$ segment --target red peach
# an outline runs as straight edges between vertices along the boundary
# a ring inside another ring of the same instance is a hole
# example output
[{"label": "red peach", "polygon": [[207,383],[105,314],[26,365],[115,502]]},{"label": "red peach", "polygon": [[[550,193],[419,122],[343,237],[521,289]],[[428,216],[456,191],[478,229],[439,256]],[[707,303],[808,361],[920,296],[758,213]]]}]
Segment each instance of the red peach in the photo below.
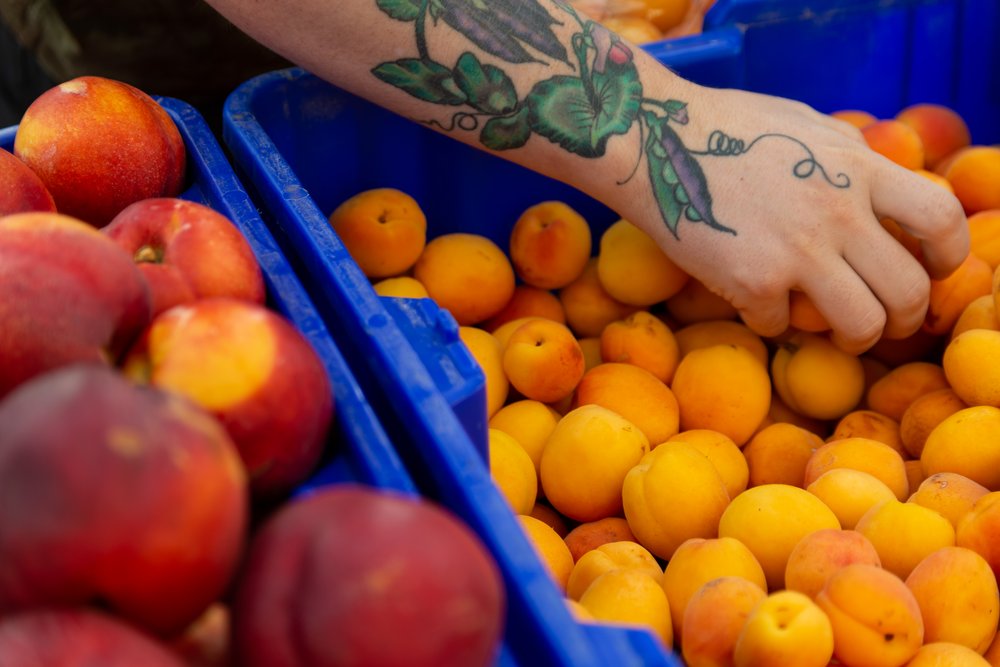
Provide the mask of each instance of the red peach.
[{"label": "red peach", "polygon": [[33,211],[56,212],[55,202],[42,181],[26,164],[8,151],[0,149],[0,216]]}]

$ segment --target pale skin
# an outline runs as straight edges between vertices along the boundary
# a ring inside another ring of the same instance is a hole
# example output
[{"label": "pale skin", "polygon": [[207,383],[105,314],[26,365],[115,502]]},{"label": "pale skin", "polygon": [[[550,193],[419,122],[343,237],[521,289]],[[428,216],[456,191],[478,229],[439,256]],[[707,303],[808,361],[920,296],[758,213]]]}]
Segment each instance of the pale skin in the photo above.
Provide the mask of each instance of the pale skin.
[{"label": "pale skin", "polygon": [[[207,0],[216,9],[253,38],[323,79],[409,118],[428,123],[455,138],[566,182],[593,196],[651,235],[675,263],[736,306],[745,322],[762,336],[778,335],[788,327],[789,291],[806,291],[833,328],[833,341],[850,352],[863,353],[881,337],[902,338],[918,330],[927,310],[930,279],[945,277],[959,265],[970,249],[966,220],[958,200],[940,187],[867,149],[858,130],[795,101],[740,91],[706,88],[682,79],[641,51],[553,0],[307,0]],[[923,266],[878,223],[889,216],[922,242]]]}]

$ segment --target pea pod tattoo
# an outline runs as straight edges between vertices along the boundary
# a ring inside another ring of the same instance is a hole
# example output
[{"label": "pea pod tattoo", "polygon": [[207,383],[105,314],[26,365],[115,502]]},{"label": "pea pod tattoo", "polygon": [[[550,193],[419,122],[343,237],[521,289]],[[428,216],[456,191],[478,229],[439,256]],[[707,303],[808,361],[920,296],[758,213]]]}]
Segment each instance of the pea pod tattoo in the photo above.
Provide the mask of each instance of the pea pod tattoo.
[{"label": "pea pod tattoo", "polygon": [[[631,48],[603,25],[582,17],[566,2],[553,1],[558,19],[537,0],[375,0],[380,10],[391,18],[415,24],[416,56],[379,64],[371,72],[382,81],[424,101],[455,108],[447,121],[424,121],[445,131],[479,132],[479,141],[490,150],[501,151],[523,147],[534,133],[581,157],[598,158],[605,154],[608,141],[616,135],[625,135],[637,122],[643,137],[636,167],[645,158],[650,185],[665,225],[677,239],[681,222],[700,223],[721,232],[736,235],[736,230],[715,219],[710,189],[698,158],[743,155],[762,139],[780,137],[798,144],[806,156],[791,169],[794,176],[803,180],[817,173],[835,188],[850,188],[850,179],[842,172],[831,178],[806,145],[794,137],[778,133],[762,134],[748,143],[714,130],[704,150],[690,150],[673,128],[688,124],[687,103],[676,99],[660,100],[645,98]],[[452,67],[432,59],[426,40],[427,20],[456,30],[480,52],[511,64],[560,62],[568,65],[573,74],[558,74],[536,83],[522,99],[505,69],[482,62],[473,49],[463,52]],[[554,28],[568,23],[577,28],[570,39],[571,54],[557,37]]]}]

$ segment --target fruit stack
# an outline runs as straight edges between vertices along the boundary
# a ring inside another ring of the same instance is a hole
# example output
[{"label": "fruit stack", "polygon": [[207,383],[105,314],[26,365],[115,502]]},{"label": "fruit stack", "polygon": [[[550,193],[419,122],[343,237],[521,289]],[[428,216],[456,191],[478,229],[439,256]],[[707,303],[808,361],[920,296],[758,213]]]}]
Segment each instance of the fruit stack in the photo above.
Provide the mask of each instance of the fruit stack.
[{"label": "fruit stack", "polygon": [[569,4],[593,19],[602,23],[625,39],[636,44],[640,44],[697,34],[701,32],[705,14],[714,5],[714,0],[570,0]]}]

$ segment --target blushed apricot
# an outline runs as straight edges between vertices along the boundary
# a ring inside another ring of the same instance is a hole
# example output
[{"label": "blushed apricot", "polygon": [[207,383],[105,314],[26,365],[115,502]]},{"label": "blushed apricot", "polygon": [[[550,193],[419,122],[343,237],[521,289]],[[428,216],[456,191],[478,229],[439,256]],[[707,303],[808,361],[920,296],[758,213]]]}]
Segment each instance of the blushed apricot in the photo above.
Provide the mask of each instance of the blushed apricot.
[{"label": "blushed apricot", "polygon": [[561,303],[556,295],[551,292],[527,285],[517,285],[509,301],[498,313],[481,324],[485,330],[492,332],[505,323],[527,317],[539,317],[555,321],[561,324],[566,324],[565,314]]},{"label": "blushed apricot", "polygon": [[679,292],[665,301],[664,306],[673,319],[681,326],[705,321],[722,320],[734,321],[738,316],[737,309],[722,297],[709,290],[704,283],[691,277]]},{"label": "blushed apricot", "polygon": [[783,344],[778,346],[771,363],[771,375],[775,390],[791,409],[809,417],[820,419],[838,419],[856,407],[862,398],[865,390],[865,379],[863,366],[857,356],[849,354],[838,347],[827,337],[800,331]]},{"label": "blushed apricot", "polygon": [[650,552],[634,541],[618,541],[604,544],[582,555],[576,562],[570,575],[567,586],[567,596],[578,601],[593,581],[606,572],[618,569],[634,569],[646,574],[659,583],[663,573],[662,568]]},{"label": "blushed apricot", "polygon": [[821,499],[836,515],[842,528],[850,530],[855,528],[857,523],[866,512],[876,505],[889,500],[896,500],[895,495],[883,481],[866,472],[849,468],[834,468],[820,475],[817,479],[806,486],[806,490]]},{"label": "blushed apricot", "polygon": [[906,409],[915,399],[924,394],[940,389],[948,388],[949,384],[940,365],[925,361],[914,361],[905,363],[894,368],[886,375],[871,386],[867,391],[866,401],[868,407],[895,420],[899,421]]},{"label": "blushed apricot", "polygon": [[680,428],[684,430],[706,428],[724,433],[740,447],[748,441],[768,412],[771,395],[771,383],[767,370],[749,350],[738,345],[722,344],[692,350],[683,357],[678,365],[671,386],[680,408]]},{"label": "blushed apricot", "polygon": [[859,129],[876,122],[879,120],[876,116],[866,111],[850,109],[846,109],[836,111],[830,114],[834,118],[848,123]]},{"label": "blushed apricot", "polygon": [[691,596],[683,615],[681,642],[682,654],[687,667],[720,667],[732,664],[735,645],[744,624],[752,609],[767,595],[759,586],[740,576],[723,576],[708,581]]},{"label": "blushed apricot", "polygon": [[905,581],[915,597],[920,607],[925,630],[925,642],[949,642],[965,646],[980,654],[986,651],[996,633],[1000,610],[1000,591],[989,564],[976,552],[963,547],[947,546],[930,553],[917,564]]},{"label": "blushed apricot", "polygon": [[931,280],[928,308],[922,328],[935,335],[946,335],[952,330],[960,315],[970,303],[980,296],[993,294],[993,270],[986,261],[970,253],[956,270],[946,278],[938,280]]},{"label": "blushed apricot", "polygon": [[561,592],[565,593],[569,576],[574,566],[574,562],[567,546],[551,526],[540,520],[528,515],[519,515],[518,519],[529,540],[546,569]]},{"label": "blushed apricot", "polygon": [[754,332],[741,322],[729,320],[708,320],[687,325],[673,332],[676,340],[681,358],[693,350],[720,344],[730,344],[742,346],[752,353],[764,366],[768,368],[769,353],[766,345],[760,336]]},{"label": "blushed apricot", "polygon": [[439,236],[428,242],[413,268],[413,277],[422,283],[430,296],[438,305],[452,314],[460,325],[473,325],[488,319],[500,311],[511,298],[515,287],[515,276],[509,260],[500,248],[487,237],[465,233],[453,233]]},{"label": "blushed apricot", "polygon": [[899,165],[911,170],[922,169],[925,165],[925,151],[919,134],[908,125],[894,119],[879,120],[860,129],[867,145],[876,152],[886,157]]},{"label": "blushed apricot", "polygon": [[459,336],[484,373],[486,384],[487,418],[493,416],[504,404],[507,399],[509,388],[509,382],[503,367],[503,352],[499,341],[487,331],[475,327],[463,326],[459,328]]},{"label": "blushed apricot", "polygon": [[875,411],[862,409],[849,412],[839,420],[828,440],[833,440],[851,437],[863,437],[887,444],[902,455],[907,453],[903,446],[900,433],[900,424],[896,420]]},{"label": "blushed apricot", "polygon": [[626,476],[649,450],[649,441],[637,427],[620,415],[598,405],[584,405],[563,416],[548,439],[542,454],[540,472],[544,494],[552,506],[565,515],[577,521],[591,521],[619,514],[622,509],[622,484]]},{"label": "blushed apricot", "polygon": [[489,428],[502,431],[513,437],[529,455],[537,472],[540,467],[541,456],[545,443],[561,417],[555,410],[541,402],[528,399],[524,399],[504,406],[490,417]]},{"label": "blushed apricot", "polygon": [[918,135],[924,148],[926,164],[932,168],[944,158],[959,149],[968,146],[971,142],[970,131],[963,118],[951,108],[939,104],[920,103],[907,106],[896,115],[896,119],[912,128]]},{"label": "blushed apricot", "polygon": [[949,342],[944,351],[942,359],[942,366],[946,377],[952,389],[968,405],[1000,407],[1000,331],[985,329],[973,329],[960,334]]},{"label": "blushed apricot", "polygon": [[831,624],[824,612],[807,596],[796,591],[786,590],[772,593],[754,607],[750,613],[734,648],[734,667],[755,667],[759,665],[796,665],[802,667],[825,667],[833,656],[834,640]]},{"label": "blushed apricot", "polygon": [[537,495],[537,476],[530,458],[517,441],[509,435],[495,429],[489,429],[488,439],[489,459],[491,476],[503,495],[510,504],[515,514],[530,514],[535,504]]},{"label": "blushed apricot", "polygon": [[618,301],[609,294],[602,285],[598,276],[596,258],[591,258],[579,277],[559,291],[558,296],[566,315],[566,323],[578,337],[599,337],[605,327],[612,322],[623,319],[638,308]]},{"label": "blushed apricot", "polygon": [[1000,522],[1000,492],[992,491],[977,499],[972,508],[959,521],[956,531],[956,545],[971,549],[983,557],[989,563],[994,575],[1000,577]]},{"label": "blushed apricot", "polygon": [[592,582],[580,599],[580,603],[596,620],[648,628],[668,649],[672,646],[673,640],[669,605],[661,587],[653,578],[642,572],[634,569],[619,569],[604,573]]},{"label": "blushed apricot", "polygon": [[879,555],[882,567],[905,579],[919,562],[929,554],[938,549],[955,544],[955,530],[949,521],[937,512],[920,505],[892,500],[873,507],[859,520],[855,529],[871,541]]},{"label": "blushed apricot", "polygon": [[379,296],[405,298],[428,298],[429,296],[423,285],[417,280],[409,276],[399,276],[383,279],[373,284],[373,289]]},{"label": "blushed apricot", "polygon": [[911,659],[906,663],[906,667],[989,667],[990,663],[978,653],[964,646],[947,642],[931,642],[923,645]]},{"label": "blushed apricot", "polygon": [[1000,180],[1000,147],[990,146],[971,146],[955,153],[954,159],[950,161],[944,176],[951,184],[967,215],[972,215],[981,211],[1000,208],[1000,190],[995,186]]},{"label": "blushed apricot", "polygon": [[583,353],[572,332],[565,326],[553,321],[541,318],[532,318],[516,329],[511,335],[503,352],[502,365],[511,385],[525,397],[547,403],[555,402],[571,394],[584,375]]},{"label": "blushed apricot", "polygon": [[680,291],[689,278],[688,274],[681,269],[671,260],[648,234],[627,220],[622,219],[610,226],[601,236],[597,264],[597,269],[600,282],[609,295],[620,302],[643,307],[655,304],[670,298]]},{"label": "blushed apricot", "polygon": [[645,369],[662,382],[669,383],[674,375],[679,359],[678,345],[671,330],[659,319],[648,312],[640,310],[623,319],[608,324],[601,334],[601,357],[604,362],[626,363]]},{"label": "blushed apricot", "polygon": [[992,406],[974,406],[960,410],[945,418],[928,435],[921,457],[924,471],[928,476],[941,472],[952,472],[960,474],[992,490],[1000,490],[1000,409]]},{"label": "blushed apricot", "polygon": [[970,237],[970,252],[988,263],[994,271],[1000,264],[1000,208],[980,211],[968,217],[968,226]]},{"label": "blushed apricot", "polygon": [[897,451],[881,442],[861,437],[855,437],[829,441],[815,451],[806,466],[804,483],[807,487],[827,471],[838,468],[848,468],[868,473],[879,479],[889,487],[897,499],[904,500],[909,496],[908,482],[903,459]]},{"label": "blushed apricot", "polygon": [[978,499],[990,492],[986,487],[960,474],[949,472],[940,472],[927,477],[910,497],[907,502],[915,503],[936,511],[949,520],[956,529],[960,521],[972,508]]},{"label": "blushed apricot", "polygon": [[625,519],[619,516],[613,516],[594,521],[581,523],[567,533],[564,539],[571,552],[575,561],[579,560],[585,553],[607,543],[625,541],[636,541]]},{"label": "blushed apricot", "polygon": [[785,572],[785,585],[787,589],[799,591],[813,599],[825,585],[827,579],[840,569],[854,563],[864,563],[879,566],[880,560],[877,552],[869,540],[858,532],[848,529],[822,529],[809,534],[802,538],[793,549],[789,557]]},{"label": "blushed apricot", "polygon": [[424,250],[426,241],[426,218],[420,206],[410,195],[392,188],[375,188],[358,193],[341,203],[329,216],[329,222],[351,256],[368,278],[384,278],[404,273],[412,267]]},{"label": "blushed apricot", "polygon": [[800,488],[781,484],[769,484],[751,488],[734,498],[724,512],[719,522],[718,532],[720,537],[732,537],[744,543],[754,555],[763,569],[770,589],[783,588],[785,570],[790,553],[801,539],[814,531],[827,528],[840,529],[839,521],[832,511],[815,496]]},{"label": "blushed apricot", "polygon": [[589,225],[583,217],[564,202],[556,201],[546,201],[531,206],[523,212],[513,226],[509,243],[510,257],[517,275],[524,283],[544,290],[559,289],[569,284],[581,274],[591,254],[592,239]]},{"label": "blushed apricot", "polygon": [[805,468],[814,451],[824,444],[823,440],[814,433],[792,423],[778,422],[768,426],[755,434],[742,451],[748,463],[749,487],[767,484],[784,484],[801,487],[805,486]]},{"label": "blushed apricot", "polygon": [[622,363],[604,363],[586,372],[577,386],[573,402],[577,406],[592,404],[600,405],[619,414],[639,428],[646,437],[651,447],[658,445],[677,433],[679,429],[679,407],[676,399],[668,386],[641,367]]},{"label": "blushed apricot", "polygon": [[741,451],[729,437],[719,432],[708,429],[693,429],[677,433],[670,437],[666,442],[683,442],[692,446],[709,459],[722,479],[731,499],[747,488],[749,476],[749,471],[746,459]]}]

